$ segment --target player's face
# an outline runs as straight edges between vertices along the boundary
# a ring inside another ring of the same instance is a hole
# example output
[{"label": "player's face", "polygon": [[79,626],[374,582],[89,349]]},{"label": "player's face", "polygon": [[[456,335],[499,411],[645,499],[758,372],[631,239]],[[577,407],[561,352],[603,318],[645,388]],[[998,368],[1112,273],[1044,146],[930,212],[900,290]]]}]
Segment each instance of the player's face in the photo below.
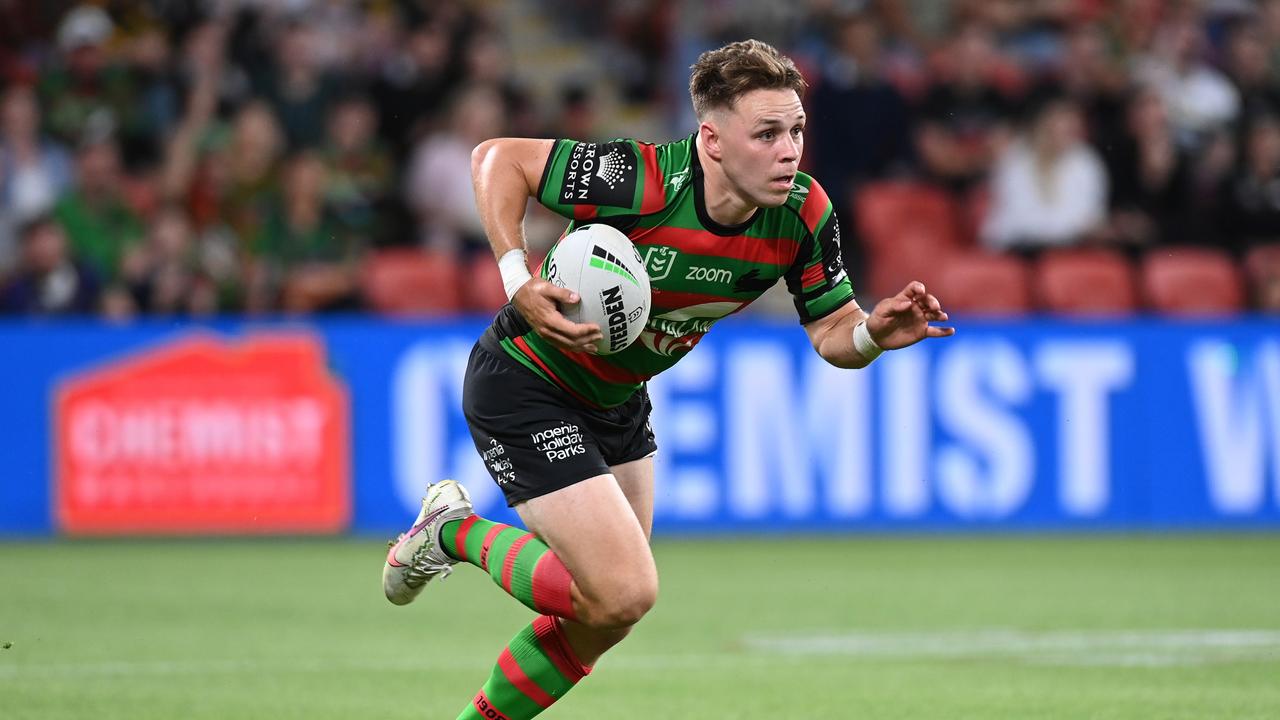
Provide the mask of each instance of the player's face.
[{"label": "player's face", "polygon": [[722,149],[722,165],[728,178],[745,197],[758,207],[776,207],[785,203],[797,172],[803,149],[803,131],[806,119],[802,104],[794,90],[762,90],[752,91],[740,97],[731,111],[725,112],[720,140]]}]

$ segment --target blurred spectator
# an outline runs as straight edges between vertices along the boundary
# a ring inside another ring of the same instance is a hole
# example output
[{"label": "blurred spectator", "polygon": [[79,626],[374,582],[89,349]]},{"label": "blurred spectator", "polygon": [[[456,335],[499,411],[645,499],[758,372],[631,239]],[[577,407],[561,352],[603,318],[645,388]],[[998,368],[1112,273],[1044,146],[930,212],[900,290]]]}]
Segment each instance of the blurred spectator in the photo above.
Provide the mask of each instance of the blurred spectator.
[{"label": "blurred spectator", "polygon": [[1106,7],[1098,8],[1103,16],[1099,20],[1106,28],[1106,32],[1113,46],[1126,55],[1131,55],[1150,47],[1160,29],[1162,20],[1170,9],[1170,5],[1164,0],[1121,0],[1117,2],[1103,3]]},{"label": "blurred spectator", "polygon": [[1206,41],[1197,13],[1188,11],[1177,15],[1161,29],[1153,42],[1152,52],[1137,60],[1133,75],[1139,83],[1153,87],[1160,93],[1170,113],[1180,144],[1197,148],[1215,131],[1223,128],[1237,117],[1240,107],[1239,94],[1227,79],[1203,60]]},{"label": "blurred spectator", "polygon": [[1085,118],[1087,135],[1105,154],[1112,145],[1128,134],[1124,121],[1125,95],[1130,82],[1121,65],[1108,47],[1101,26],[1096,23],[1081,23],[1066,31],[1060,57],[1047,77],[1079,106]]},{"label": "blurred spectator", "polygon": [[834,48],[811,90],[809,101],[814,149],[812,153],[814,172],[845,217],[852,217],[848,212],[850,194],[863,182],[887,176],[891,171],[903,169],[909,158],[909,117],[903,96],[881,75],[879,29],[870,15],[860,14],[843,18],[834,29]]},{"label": "blurred spectator", "polygon": [[389,139],[397,155],[402,157],[411,149],[414,138],[433,125],[440,112],[440,98],[448,97],[462,80],[452,61],[454,53],[451,37],[444,25],[439,23],[424,23],[412,29],[405,39],[401,52],[383,65],[373,83],[372,92],[380,111],[380,135]]},{"label": "blurred spectator", "polygon": [[874,10],[882,25],[886,41],[887,53],[893,54],[896,48],[908,47],[917,48],[927,48],[933,39],[946,33],[952,20],[952,14],[948,5],[928,0],[873,0],[868,3],[853,3]]},{"label": "blurred spectator", "polygon": [[105,282],[111,282],[119,276],[121,259],[130,247],[141,240],[144,234],[142,220],[125,202],[123,192],[124,180],[118,147],[112,137],[88,139],[77,151],[74,189],[62,197],[53,212],[66,231],[74,256],[84,262]]},{"label": "blurred spectator", "polygon": [[673,9],[670,2],[633,0],[629,2],[606,3],[608,16],[606,28],[612,42],[606,56],[610,74],[621,86],[622,97],[625,102],[639,104],[653,101],[656,97],[662,69],[661,61],[668,53],[668,26],[672,21]]},{"label": "blurred spectator", "polygon": [[574,83],[563,87],[560,94],[560,109],[559,114],[552,126],[540,134],[544,136],[555,136],[587,141],[599,141],[604,139],[598,125],[599,118],[594,95],[589,88],[582,84]]},{"label": "blurred spectator", "polygon": [[472,37],[465,51],[465,69],[467,85],[479,85],[493,88],[498,91],[503,103],[506,133],[521,136],[529,136],[539,128],[539,123],[532,114],[533,106],[524,89],[516,81],[512,72],[511,60],[505,42],[496,33],[484,32]]},{"label": "blurred spectator", "polygon": [[846,266],[856,273],[862,271],[862,245],[858,238],[852,210],[854,194],[861,184],[905,171],[910,161],[910,120],[905,98],[882,74],[879,26],[869,14],[857,14],[841,18],[834,28],[832,52],[824,64],[808,99],[813,149],[808,154],[814,175],[820,179],[843,223],[842,250]]},{"label": "blurred spectator", "polygon": [[314,31],[308,23],[299,18],[289,19],[274,40],[274,63],[258,75],[255,81],[258,94],[272,107],[281,125],[290,150],[317,147],[322,141],[328,108],[335,94],[334,79],[323,73],[319,63]]},{"label": "blurred spectator", "polygon": [[1240,98],[1241,117],[1248,118],[1261,114],[1280,114],[1280,90],[1276,86],[1269,69],[1268,49],[1260,29],[1251,20],[1241,20],[1231,29],[1227,40],[1225,69]]},{"label": "blurred spectator", "polygon": [[407,202],[418,216],[420,241],[425,247],[465,255],[488,251],[489,245],[475,203],[470,176],[471,151],[482,141],[502,135],[504,131],[502,99],[494,89],[486,86],[473,86],[461,92],[452,105],[448,127],[424,140],[416,150],[411,160],[405,189]]},{"label": "blurred spectator", "polygon": [[[352,23],[333,29],[339,34],[354,39],[349,58],[340,66],[340,71],[371,81],[381,72],[398,60],[404,41],[405,26],[403,20],[403,14],[396,5],[389,3],[372,3],[357,11]],[[353,7],[348,3],[340,3]]]},{"label": "blurred spectator", "polygon": [[1107,177],[1102,161],[1082,137],[1082,121],[1079,109],[1068,99],[1053,98],[1044,101],[1034,115],[1029,129],[1006,149],[997,162],[993,173],[991,207],[982,232],[983,241],[992,249],[1033,251],[1044,247],[1074,244],[1099,231],[1105,218],[1107,191]]},{"label": "blurred spectator", "polygon": [[20,79],[24,81],[29,79],[30,67],[23,67],[22,55],[31,42],[54,36],[60,13],[57,8],[48,7],[53,3],[15,2],[8,0],[0,3],[0,68],[8,69],[11,79]]},{"label": "blurred spectator", "polygon": [[164,141],[179,118],[181,94],[180,76],[173,60],[173,53],[163,28],[150,23],[127,40],[126,53],[129,81],[137,104],[132,123],[120,137],[124,155],[130,168],[152,168],[160,163]]},{"label": "blurred spectator", "polygon": [[133,248],[123,262],[122,272],[135,306],[143,313],[161,315],[208,315],[218,311],[219,303],[217,286],[212,277],[202,272],[199,253],[190,220],[181,208],[170,205],[161,209],[152,220],[145,244]]},{"label": "blurred spectator", "polygon": [[13,277],[0,291],[0,312],[33,315],[56,315],[89,314],[98,310],[101,287],[97,276],[92,269],[74,260],[70,254],[66,236],[61,226],[47,214],[28,219],[20,228],[21,261]]},{"label": "blurred spectator", "polygon": [[1260,0],[1258,4],[1258,26],[1262,33],[1267,47],[1269,74],[1274,78],[1280,78],[1280,0]]},{"label": "blurred spectator", "polygon": [[1156,242],[1181,243],[1189,241],[1193,232],[1193,184],[1191,160],[1186,151],[1175,143],[1172,128],[1164,102],[1160,94],[1148,88],[1142,88],[1135,93],[1128,106],[1126,135],[1105,155],[1111,181],[1109,202],[1113,237],[1119,242],[1135,245],[1146,245]]},{"label": "blurred spectator", "polygon": [[925,29],[931,30],[935,25],[945,25],[949,20],[947,10],[938,3],[915,0],[878,0],[868,5],[879,26],[880,62],[883,75],[909,99],[916,100],[928,89],[924,53],[937,45],[932,36],[924,34]]},{"label": "blurred spectator", "polygon": [[952,13],[968,22],[978,22],[990,28],[998,39],[1001,51],[1024,68],[1040,71],[1047,69],[1061,53],[1062,35],[1059,28],[1067,24],[1076,9],[1071,2],[1011,0],[953,0]]},{"label": "blurred spectator", "polygon": [[1218,218],[1227,246],[1240,253],[1248,244],[1280,241],[1280,119],[1273,115],[1262,115],[1251,118],[1246,134],[1245,151],[1238,171],[1224,183],[1219,194]]},{"label": "blurred spectator", "polygon": [[206,155],[205,161],[203,190],[214,197],[218,208],[217,217],[226,223],[243,245],[259,234],[264,221],[265,204],[278,190],[280,184],[278,163],[284,151],[284,141],[281,129],[270,107],[259,101],[244,107],[235,117],[230,140],[227,145]]},{"label": "blurred spectator", "polygon": [[57,60],[40,75],[39,89],[46,126],[54,137],[69,145],[80,144],[86,135],[101,136],[109,133],[126,138],[126,142],[146,142],[147,138],[142,123],[144,109],[138,101],[138,92],[128,68],[110,57],[107,44],[114,32],[114,24],[105,11],[93,5],[80,5],[71,10],[63,19],[57,30]]},{"label": "blurred spectator", "polygon": [[376,111],[366,97],[351,95],[338,101],[331,110],[327,126],[327,133],[322,155],[327,169],[326,200],[349,230],[371,240],[377,231],[377,207],[390,195],[395,177],[392,157],[375,135],[377,124]]},{"label": "blurred spectator", "polygon": [[312,58],[316,65],[325,71],[343,73],[353,69],[352,63],[357,61],[363,39],[363,17],[369,13],[357,3],[353,3],[348,0],[311,0],[305,9],[298,9],[305,12],[311,36]]},{"label": "blurred spectator", "polygon": [[274,195],[268,207],[263,225],[251,244],[249,310],[260,312],[280,308],[292,313],[355,308],[359,263],[364,246],[357,237],[346,230],[324,198],[325,166],[316,152],[304,151],[286,162],[280,191]]},{"label": "blurred spectator", "polygon": [[64,148],[39,134],[39,109],[34,91],[27,85],[12,85],[0,97],[0,277],[17,261],[17,229],[24,221],[51,209],[57,199],[69,186],[72,175],[71,158]]},{"label": "blurred spectator", "polygon": [[[914,173],[961,195],[957,222],[997,247],[1030,247],[1097,238],[1139,249],[1158,243],[1222,242],[1239,251],[1260,240],[1280,240],[1280,130],[1280,0],[1033,0],[822,0],[814,3],[528,0],[521,7],[454,0],[355,3],[343,1],[5,3],[0,0],[0,278],[19,262],[21,222],[54,206],[70,256],[103,285],[94,306],[109,316],[351,307],[361,248],[405,242],[461,254],[488,253],[468,180],[470,148],[485,138],[505,134],[597,140],[622,135],[662,139],[662,117],[691,119],[685,98],[688,62],[722,41],[760,36],[794,57],[811,84],[808,167],[824,184],[844,220],[847,263],[861,268],[850,202],[860,184]],[[1065,96],[1012,146],[1012,126],[1027,101],[1051,92]],[[528,219],[529,242],[536,247],[559,235],[564,220],[534,206]],[[1112,178],[1108,182],[1080,135],[1096,148]],[[1105,224],[1098,209],[1104,196],[1110,212]],[[998,157],[992,193],[983,192]]]},{"label": "blurred spectator", "polygon": [[1007,142],[1012,109],[1010,101],[995,84],[996,56],[989,30],[971,23],[960,30],[946,48],[941,63],[943,74],[930,88],[918,112],[917,148],[925,174],[953,189],[965,190],[985,175],[999,149]]},{"label": "blurred spectator", "polygon": [[201,221],[208,221],[216,210],[207,203],[200,204],[194,185],[200,161],[201,145],[209,131],[210,123],[214,119],[224,75],[224,27],[214,23],[206,23],[193,29],[187,37],[184,52],[184,69],[187,86],[186,105],[182,115],[169,138],[159,190],[165,202],[191,202]]}]

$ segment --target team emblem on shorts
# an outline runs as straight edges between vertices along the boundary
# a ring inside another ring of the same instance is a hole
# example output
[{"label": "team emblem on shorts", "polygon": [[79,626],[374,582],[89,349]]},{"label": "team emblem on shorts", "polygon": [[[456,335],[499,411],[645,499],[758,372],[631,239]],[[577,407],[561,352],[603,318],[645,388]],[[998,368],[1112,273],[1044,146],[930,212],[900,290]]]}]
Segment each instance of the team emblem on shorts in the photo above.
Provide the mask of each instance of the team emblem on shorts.
[{"label": "team emblem on shorts", "polygon": [[651,281],[661,280],[669,275],[678,252],[675,248],[664,246],[651,246],[646,249],[645,260],[645,266]]}]

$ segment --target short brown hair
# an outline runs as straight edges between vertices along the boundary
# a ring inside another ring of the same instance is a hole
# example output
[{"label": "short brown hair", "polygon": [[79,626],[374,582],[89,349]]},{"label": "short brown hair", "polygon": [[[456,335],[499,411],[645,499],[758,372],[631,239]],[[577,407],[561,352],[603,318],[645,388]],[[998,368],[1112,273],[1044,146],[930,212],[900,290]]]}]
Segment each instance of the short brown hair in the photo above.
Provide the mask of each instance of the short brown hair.
[{"label": "short brown hair", "polygon": [[731,43],[715,50],[703,52],[691,68],[690,92],[695,112],[700,120],[708,111],[718,108],[731,108],[739,96],[758,89],[791,89],[801,94],[806,84],[794,62],[767,43],[752,39]]}]

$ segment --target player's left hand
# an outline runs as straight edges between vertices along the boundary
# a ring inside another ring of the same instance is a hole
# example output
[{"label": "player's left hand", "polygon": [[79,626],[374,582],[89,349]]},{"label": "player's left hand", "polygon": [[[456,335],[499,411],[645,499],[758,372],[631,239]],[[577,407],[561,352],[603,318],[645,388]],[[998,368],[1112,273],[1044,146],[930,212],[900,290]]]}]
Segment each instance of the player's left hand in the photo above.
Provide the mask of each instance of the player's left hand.
[{"label": "player's left hand", "polygon": [[934,326],[930,322],[944,322],[949,319],[937,298],[927,292],[924,284],[918,281],[911,281],[898,295],[879,301],[867,319],[867,330],[878,345],[886,350],[898,349],[909,346],[927,337],[931,338],[946,337],[954,334],[954,328]]}]

